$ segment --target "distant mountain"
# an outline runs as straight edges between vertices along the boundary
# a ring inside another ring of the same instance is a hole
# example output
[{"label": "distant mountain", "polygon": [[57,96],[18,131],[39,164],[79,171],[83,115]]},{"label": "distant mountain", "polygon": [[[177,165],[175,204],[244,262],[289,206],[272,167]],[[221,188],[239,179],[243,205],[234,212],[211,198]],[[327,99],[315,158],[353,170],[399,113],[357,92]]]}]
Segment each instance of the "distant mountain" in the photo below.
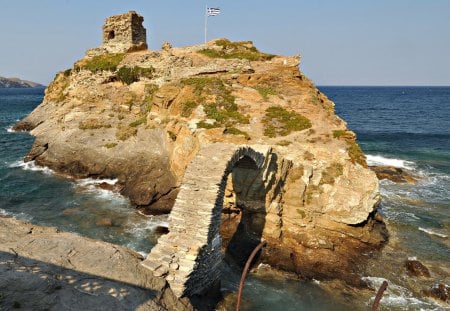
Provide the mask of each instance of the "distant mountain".
[{"label": "distant mountain", "polygon": [[0,88],[25,88],[42,87],[43,85],[34,82],[18,79],[20,78],[7,78],[0,76]]}]

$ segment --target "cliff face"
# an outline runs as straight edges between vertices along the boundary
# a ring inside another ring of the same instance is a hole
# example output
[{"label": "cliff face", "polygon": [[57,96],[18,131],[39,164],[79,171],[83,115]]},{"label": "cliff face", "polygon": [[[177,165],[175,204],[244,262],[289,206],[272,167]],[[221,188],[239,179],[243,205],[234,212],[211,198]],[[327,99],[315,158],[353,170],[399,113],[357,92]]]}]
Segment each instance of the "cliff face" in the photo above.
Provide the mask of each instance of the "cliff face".
[{"label": "cliff face", "polygon": [[[264,237],[270,242],[264,257],[267,262],[285,269],[294,270],[307,277],[314,275],[341,275],[340,269],[354,269],[357,255],[364,249],[379,246],[386,238],[383,225],[372,217],[379,199],[377,177],[367,167],[364,156],[355,140],[355,135],[346,128],[346,123],[334,113],[334,104],[299,71],[300,58],[271,55],[259,52],[250,42],[233,42],[222,39],[197,46],[174,48],[167,44],[159,51],[144,50],[112,54],[103,49],[92,49],[70,69],[59,73],[46,91],[44,101],[28,116],[16,125],[16,129],[30,130],[36,141],[26,160],[34,160],[59,172],[79,177],[105,177],[118,178],[122,193],[149,212],[170,212],[186,168],[202,146],[215,142],[235,144],[270,144],[278,158],[275,163],[284,172],[272,187],[282,187],[262,198],[265,213],[259,213],[256,206],[254,216],[246,220],[249,228],[263,224]],[[239,188],[253,189],[251,180],[241,180],[228,187],[225,204],[232,211],[240,208],[236,199],[243,190]],[[237,224],[241,219],[239,213],[232,213],[231,223]],[[228,236],[225,228],[222,235]]]}]

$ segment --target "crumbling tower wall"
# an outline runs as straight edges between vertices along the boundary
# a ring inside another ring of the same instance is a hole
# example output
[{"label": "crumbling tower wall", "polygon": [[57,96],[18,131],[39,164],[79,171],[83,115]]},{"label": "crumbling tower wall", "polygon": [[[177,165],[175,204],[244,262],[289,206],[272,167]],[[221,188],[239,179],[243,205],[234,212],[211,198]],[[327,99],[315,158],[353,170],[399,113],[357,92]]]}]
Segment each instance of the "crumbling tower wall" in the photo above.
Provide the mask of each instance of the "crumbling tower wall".
[{"label": "crumbling tower wall", "polygon": [[103,40],[102,47],[111,53],[121,53],[139,50],[147,49],[146,29],[145,29],[142,24],[145,19],[134,11],[129,12],[124,14],[112,16],[107,18],[103,27]]}]

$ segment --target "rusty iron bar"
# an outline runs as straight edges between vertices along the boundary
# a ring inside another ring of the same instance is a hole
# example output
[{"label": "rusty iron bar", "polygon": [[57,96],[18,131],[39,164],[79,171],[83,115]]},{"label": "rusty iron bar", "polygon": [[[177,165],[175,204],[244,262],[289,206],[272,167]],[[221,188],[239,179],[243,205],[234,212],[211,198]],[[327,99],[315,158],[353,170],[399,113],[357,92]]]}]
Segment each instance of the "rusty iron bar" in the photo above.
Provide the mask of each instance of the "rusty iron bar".
[{"label": "rusty iron bar", "polygon": [[386,290],[388,286],[388,282],[384,280],[378,291],[375,297],[374,302],[372,306],[371,311],[377,311],[379,306],[379,304],[385,290]]},{"label": "rusty iron bar", "polygon": [[245,281],[248,271],[250,267],[251,263],[258,252],[259,251],[266,245],[266,241],[262,241],[253,251],[249,257],[246,263],[242,273],[240,282],[239,287],[238,294],[237,298],[236,311],[239,311],[240,309],[241,298]]}]

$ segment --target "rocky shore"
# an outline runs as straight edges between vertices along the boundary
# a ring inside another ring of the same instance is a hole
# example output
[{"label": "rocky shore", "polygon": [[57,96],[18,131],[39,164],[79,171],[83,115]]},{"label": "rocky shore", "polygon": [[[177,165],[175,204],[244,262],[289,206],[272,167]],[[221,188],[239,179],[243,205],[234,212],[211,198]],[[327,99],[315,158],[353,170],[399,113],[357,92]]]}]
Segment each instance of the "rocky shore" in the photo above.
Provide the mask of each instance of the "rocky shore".
[{"label": "rocky shore", "polygon": [[53,228],[43,227],[0,216],[0,310],[19,309],[36,310],[194,310],[188,299],[179,299],[174,296],[164,279],[155,277],[146,269],[141,266],[142,256],[126,248],[104,242],[93,240],[69,233],[61,232]]}]

